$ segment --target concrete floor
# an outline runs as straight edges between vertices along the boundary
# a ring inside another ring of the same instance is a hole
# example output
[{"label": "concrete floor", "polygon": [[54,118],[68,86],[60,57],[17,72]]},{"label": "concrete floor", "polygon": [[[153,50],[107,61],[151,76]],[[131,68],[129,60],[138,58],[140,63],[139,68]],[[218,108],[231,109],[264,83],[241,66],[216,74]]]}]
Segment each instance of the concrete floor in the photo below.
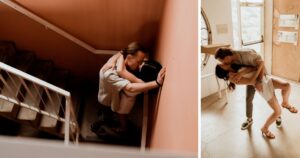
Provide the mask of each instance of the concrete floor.
[{"label": "concrete floor", "polygon": [[[300,157],[300,122],[299,111],[296,115],[283,108],[282,115],[283,123],[281,128],[277,128],[275,124],[271,125],[270,129],[275,135],[277,139],[269,140],[263,137],[262,136],[260,129],[263,125],[266,119],[272,111],[268,105],[259,94],[255,94],[254,102],[253,117],[254,122],[249,130],[242,130],[240,129],[242,122],[246,120],[245,108],[246,110],[245,101],[245,86],[237,86],[237,89],[233,92],[229,94],[228,104],[225,105],[226,101],[224,93],[222,99],[218,99],[218,95],[214,94],[201,100],[201,157],[206,158],[262,158],[260,157],[269,158],[289,158]],[[290,99],[290,103],[296,106],[300,112],[300,86],[294,83],[292,86],[292,90]],[[280,104],[282,100],[280,90],[276,90],[276,95]]]}]

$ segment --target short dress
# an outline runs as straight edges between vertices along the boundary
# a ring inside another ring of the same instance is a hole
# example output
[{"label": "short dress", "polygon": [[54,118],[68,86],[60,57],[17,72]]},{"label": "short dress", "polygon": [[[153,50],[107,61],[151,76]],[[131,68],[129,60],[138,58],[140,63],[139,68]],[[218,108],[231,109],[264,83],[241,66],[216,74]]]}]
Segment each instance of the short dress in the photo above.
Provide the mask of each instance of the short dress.
[{"label": "short dress", "polygon": [[[263,91],[262,89],[262,91],[258,91],[261,96],[267,101],[268,101],[273,98],[274,92],[274,88],[273,83],[271,78],[266,76],[265,74],[262,80]],[[255,72],[251,72],[242,76],[245,78],[250,78],[254,75],[255,75],[256,72],[254,71]]]}]

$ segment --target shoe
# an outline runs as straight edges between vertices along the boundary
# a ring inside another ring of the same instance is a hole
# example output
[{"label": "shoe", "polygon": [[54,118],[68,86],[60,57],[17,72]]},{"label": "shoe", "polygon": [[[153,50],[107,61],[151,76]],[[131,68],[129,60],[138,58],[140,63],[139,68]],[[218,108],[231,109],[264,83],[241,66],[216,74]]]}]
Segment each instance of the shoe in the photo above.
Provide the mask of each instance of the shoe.
[{"label": "shoe", "polygon": [[287,109],[292,113],[297,113],[298,111],[296,107],[291,105],[282,105],[282,107]]},{"label": "shoe", "polygon": [[281,117],[278,117],[276,120],[276,125],[279,129],[281,127],[282,121]]},{"label": "shoe", "polygon": [[248,119],[242,124],[241,129],[243,130],[247,129],[252,125],[253,121],[253,119]]},{"label": "shoe", "polygon": [[261,129],[262,135],[262,136],[267,138],[270,139],[275,139],[275,135],[273,133],[266,129]]}]

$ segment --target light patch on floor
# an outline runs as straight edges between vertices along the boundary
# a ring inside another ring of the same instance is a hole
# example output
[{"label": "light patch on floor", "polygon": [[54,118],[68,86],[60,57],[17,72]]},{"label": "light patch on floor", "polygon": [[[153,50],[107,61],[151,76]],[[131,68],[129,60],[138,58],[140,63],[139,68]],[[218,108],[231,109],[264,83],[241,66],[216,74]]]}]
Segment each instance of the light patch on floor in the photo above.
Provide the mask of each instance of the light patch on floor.
[{"label": "light patch on floor", "polygon": [[[264,99],[256,92],[253,104],[253,118],[254,122],[249,130],[241,130],[241,125],[246,119],[246,107],[245,103],[246,95],[245,96],[246,86],[237,86],[237,89],[229,95],[228,103],[226,104],[226,99],[223,92],[223,98],[219,99],[217,94],[202,99],[201,104],[201,109],[202,113],[201,120],[201,157],[206,158],[255,158],[259,157],[272,158],[286,158],[300,157],[300,122],[299,111],[296,115],[283,108],[282,112],[282,119],[283,123],[281,128],[276,127],[275,123],[271,125],[270,129],[275,135],[277,139],[271,140],[265,139],[262,135],[260,130],[268,116],[271,114],[272,110]],[[290,98],[290,103],[296,106],[300,111],[300,100],[299,96],[300,92],[300,85],[292,83],[292,90]],[[276,90],[276,95],[280,104],[282,100],[280,90]]]}]

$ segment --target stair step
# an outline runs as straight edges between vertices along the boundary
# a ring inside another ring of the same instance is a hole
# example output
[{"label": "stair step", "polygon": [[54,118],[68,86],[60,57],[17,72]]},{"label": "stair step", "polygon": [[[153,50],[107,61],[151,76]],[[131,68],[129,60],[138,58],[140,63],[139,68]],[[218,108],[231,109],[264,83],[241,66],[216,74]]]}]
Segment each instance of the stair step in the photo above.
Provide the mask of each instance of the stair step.
[{"label": "stair step", "polygon": [[[77,90],[73,90],[71,91],[72,97],[72,103],[73,113],[74,111],[76,122],[78,119],[78,117],[80,108],[82,101],[83,97],[82,99],[82,93],[81,93]],[[64,127],[65,125],[65,123],[63,123],[60,130],[60,134],[64,135],[65,131]],[[62,108],[65,109],[65,107]]]},{"label": "stair step", "polygon": [[7,41],[0,41],[0,61],[5,63],[7,64],[11,64],[14,56],[15,56],[16,52],[15,45],[13,42]]},{"label": "stair step", "polygon": [[[32,95],[31,95],[28,93],[27,92],[24,99],[24,103],[34,106],[37,108],[43,108],[42,102],[40,96],[43,96],[43,88],[39,86],[36,85],[36,88],[33,84],[29,84],[28,87]],[[31,74],[43,80],[46,80],[50,74],[53,68],[53,63],[49,61],[47,61],[37,60],[34,65],[35,65],[30,71]],[[18,114],[17,118],[20,120],[24,120],[31,121],[35,126],[38,122],[40,117],[38,117],[38,113],[29,109],[21,107]]]},{"label": "stair step", "polygon": [[[35,55],[30,52],[24,52],[20,53],[21,52],[17,53],[15,57],[15,61],[13,62],[13,66],[18,69],[22,71],[27,72],[30,68],[35,59]],[[19,93],[21,90],[21,82],[17,76],[11,74],[11,79],[10,77],[6,77],[6,79],[7,85],[9,85],[10,86],[12,91],[13,91],[13,95],[12,93],[8,87],[6,86],[3,87],[1,93],[2,94],[4,95],[15,99],[16,98],[20,99],[20,95]],[[3,112],[7,113],[11,113],[12,117],[16,116],[19,106],[17,106],[12,103],[5,100],[1,100],[4,102],[1,105],[0,113]]]},{"label": "stair step", "polygon": [[[67,81],[69,77],[69,72],[65,70],[55,70],[51,73],[50,77],[49,82],[61,88],[65,89],[67,86]],[[45,107],[45,111],[51,112],[55,114],[59,114],[61,113],[61,109],[60,104],[65,105],[65,102],[63,96],[55,94],[54,92],[50,92],[51,97],[53,101],[56,106],[53,106],[50,100],[47,100],[47,102]],[[44,114],[41,119],[40,127],[46,129],[50,131],[56,131],[58,127],[59,121],[58,121],[55,119],[48,116],[44,116]]]},{"label": "stair step", "polygon": [[[1,92],[2,95],[15,99],[16,98],[21,98],[18,95],[19,91],[20,93],[21,86],[21,82],[18,78],[17,76],[10,76],[13,78],[8,77],[6,80],[7,85],[11,86],[10,87],[4,86]],[[11,113],[13,117],[14,116],[16,115],[18,108],[18,106],[16,106],[12,103],[2,99],[0,99],[0,113],[4,112],[5,113]]]},{"label": "stair step", "polygon": [[[26,93],[23,102],[26,103],[28,105],[33,106],[37,108],[40,108],[40,101],[41,103],[40,95],[42,94],[43,90],[43,89],[39,87],[37,91],[33,84],[30,84],[28,87],[32,95],[32,96],[28,93]],[[37,119],[37,112],[31,110],[26,108],[21,107],[18,113],[18,114],[17,118],[21,120],[29,120],[33,121]]]},{"label": "stair step", "polygon": [[[60,110],[60,103],[62,103],[62,96],[58,96],[57,94],[51,92],[50,95],[52,99],[55,106],[54,107],[49,99],[46,103],[45,110],[46,111],[55,115],[59,114]],[[55,119],[48,116],[42,116],[41,120],[40,127],[47,128],[55,128],[57,125],[58,121]]]}]

